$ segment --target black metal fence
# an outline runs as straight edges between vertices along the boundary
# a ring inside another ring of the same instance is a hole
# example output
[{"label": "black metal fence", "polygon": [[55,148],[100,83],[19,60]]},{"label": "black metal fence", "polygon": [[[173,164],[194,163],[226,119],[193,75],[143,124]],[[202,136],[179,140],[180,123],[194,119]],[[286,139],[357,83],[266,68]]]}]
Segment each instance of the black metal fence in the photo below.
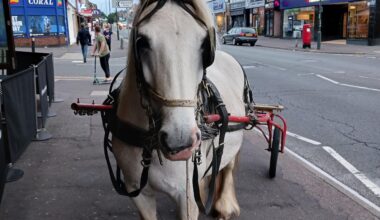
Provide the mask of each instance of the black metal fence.
[{"label": "black metal fence", "polygon": [[32,140],[46,140],[52,137],[45,129],[45,125],[49,115],[49,108],[54,99],[54,76],[53,59],[52,54],[21,52],[16,52],[16,58],[19,61],[15,74],[0,76],[0,116],[1,120],[0,133],[0,203],[9,163],[15,163],[26,149]]}]

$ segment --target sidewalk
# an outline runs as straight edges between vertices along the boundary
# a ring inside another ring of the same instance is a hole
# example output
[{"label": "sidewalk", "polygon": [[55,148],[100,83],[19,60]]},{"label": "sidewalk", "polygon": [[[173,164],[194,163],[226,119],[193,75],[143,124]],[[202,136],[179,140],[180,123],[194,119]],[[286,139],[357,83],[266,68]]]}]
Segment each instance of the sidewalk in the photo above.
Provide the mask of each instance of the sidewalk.
[{"label": "sidewalk", "polygon": [[[261,47],[274,48],[279,49],[301,51],[308,52],[323,53],[342,54],[365,55],[380,55],[380,46],[369,46],[346,44],[344,40],[322,42],[320,50],[317,50],[317,43],[312,41],[311,49],[307,48],[308,49],[302,49],[302,39],[286,39],[267,37],[263,36],[259,36],[257,41],[256,46]],[[55,58],[76,59],[81,59],[80,45],[72,44],[74,45],[59,47],[37,47],[36,52],[48,53],[52,52]],[[125,49],[121,49],[121,40],[123,39],[117,40],[115,37],[112,42],[112,47],[111,56],[114,58],[125,57],[127,52],[125,48],[127,48],[128,44],[128,40],[124,39],[123,45]],[[27,47],[17,47],[16,50],[19,51],[31,51],[31,48]],[[89,47],[89,55],[91,52],[92,47]]]},{"label": "sidewalk", "polygon": [[372,55],[380,54],[380,46],[367,46],[347,44],[343,40],[322,42],[320,50],[317,50],[317,43],[312,41],[311,49],[302,49],[302,39],[298,39],[298,46],[296,39],[284,39],[259,36],[257,41],[256,46],[263,47],[291,50],[311,52],[325,53],[342,54]]},{"label": "sidewalk", "polygon": [[[58,47],[36,47],[36,52],[45,53],[53,53],[54,58],[80,59],[82,59],[82,57],[80,45],[73,44],[73,45]],[[124,49],[120,49],[121,39],[119,40],[118,41],[115,37],[112,41],[111,48],[111,57],[116,58],[122,57],[126,57],[127,53],[126,49],[127,45],[127,41],[124,40]],[[29,47],[16,47],[16,51],[25,51],[30,52],[33,50]],[[89,46],[88,51],[88,56],[90,56],[92,50],[92,46]]]}]

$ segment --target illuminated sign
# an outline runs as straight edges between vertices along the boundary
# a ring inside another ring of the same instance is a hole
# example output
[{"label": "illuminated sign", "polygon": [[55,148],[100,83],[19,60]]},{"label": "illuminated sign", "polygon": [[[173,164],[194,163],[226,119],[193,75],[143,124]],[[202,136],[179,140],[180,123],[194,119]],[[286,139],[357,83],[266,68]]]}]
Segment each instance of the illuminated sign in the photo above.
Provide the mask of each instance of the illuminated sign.
[{"label": "illuminated sign", "polygon": [[54,4],[53,0],[28,0],[28,4],[33,5],[42,5],[49,6],[53,6]]}]

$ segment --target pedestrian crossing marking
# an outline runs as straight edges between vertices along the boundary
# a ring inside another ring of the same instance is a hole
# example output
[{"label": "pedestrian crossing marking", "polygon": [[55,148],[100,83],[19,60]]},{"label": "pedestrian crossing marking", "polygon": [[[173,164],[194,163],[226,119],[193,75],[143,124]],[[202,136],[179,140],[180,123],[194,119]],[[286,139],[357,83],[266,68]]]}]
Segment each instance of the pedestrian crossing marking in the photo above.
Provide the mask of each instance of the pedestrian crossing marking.
[{"label": "pedestrian crossing marking", "polygon": [[108,90],[95,90],[91,92],[90,96],[107,96],[108,94]]}]

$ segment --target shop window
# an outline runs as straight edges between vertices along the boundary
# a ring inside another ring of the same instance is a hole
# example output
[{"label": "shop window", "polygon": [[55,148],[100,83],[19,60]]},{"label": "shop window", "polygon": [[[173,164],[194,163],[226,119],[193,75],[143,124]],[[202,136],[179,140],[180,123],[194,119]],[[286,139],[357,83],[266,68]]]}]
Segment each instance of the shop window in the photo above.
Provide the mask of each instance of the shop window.
[{"label": "shop window", "polygon": [[25,37],[26,35],[26,29],[25,20],[25,16],[12,16],[12,22],[13,36],[16,37]]},{"label": "shop window", "polygon": [[361,1],[363,2],[357,2],[349,4],[349,8],[348,29],[348,38],[355,39],[359,39],[368,38],[369,15],[369,9],[366,1]]},{"label": "shop window", "polygon": [[4,1],[0,0],[0,66],[1,66],[7,63],[7,58],[6,58],[8,47],[8,41],[6,27],[5,11],[4,10],[3,2]]},{"label": "shop window", "polygon": [[57,35],[58,32],[57,21],[55,16],[28,16],[29,30],[31,36],[48,36]]},{"label": "shop window", "polygon": [[303,27],[304,24],[311,24],[312,27],[314,27],[314,22],[315,16],[314,7],[303,7],[305,8],[290,9],[284,10],[283,25],[283,37],[292,38],[297,38],[301,37],[301,34]]},{"label": "shop window", "polygon": [[66,31],[65,30],[65,26],[66,28],[65,23],[65,17],[63,16],[58,16],[58,31],[60,35],[64,35]]}]

